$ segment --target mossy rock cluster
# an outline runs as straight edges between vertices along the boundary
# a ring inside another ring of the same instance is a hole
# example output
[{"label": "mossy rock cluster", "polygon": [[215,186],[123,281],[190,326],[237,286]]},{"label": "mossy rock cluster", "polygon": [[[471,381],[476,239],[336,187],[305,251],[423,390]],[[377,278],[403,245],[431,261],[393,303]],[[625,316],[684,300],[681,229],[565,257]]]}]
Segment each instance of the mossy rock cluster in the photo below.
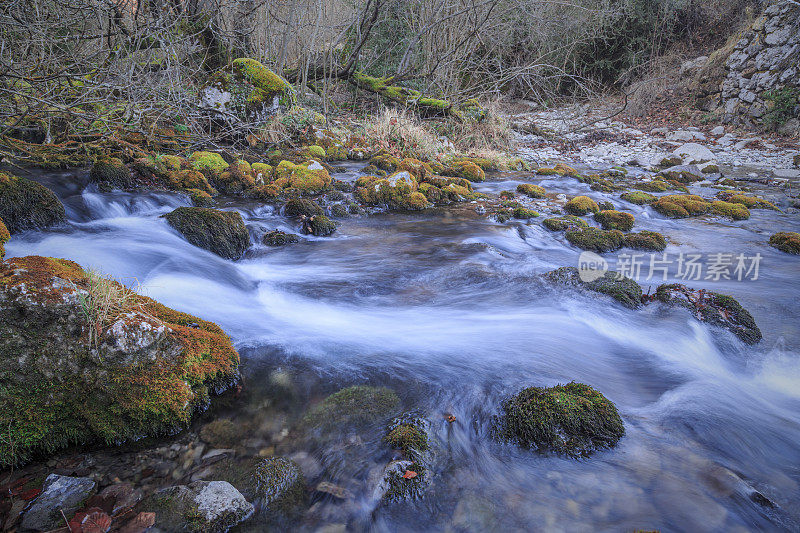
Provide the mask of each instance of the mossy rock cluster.
[{"label": "mossy rock cluster", "polygon": [[654,180],[650,181],[643,181],[632,184],[632,188],[636,189],[640,191],[649,192],[664,192],[670,188],[668,183],[661,180]]},{"label": "mossy rock cluster", "polygon": [[405,169],[396,172],[385,178],[370,176],[362,176],[356,181],[354,194],[359,201],[365,205],[382,206],[397,209],[403,209],[418,210],[426,208],[429,204],[428,199],[423,193],[419,192],[419,183],[413,174]]},{"label": "mossy rock cluster", "polygon": [[592,227],[568,230],[565,234],[566,239],[571,244],[585,250],[601,253],[612,252],[624,247],[643,250],[662,251],[666,248],[666,242],[663,236],[657,232],[645,231],[637,233],[624,233],[618,230],[605,230]]},{"label": "mossy rock cluster", "polygon": [[540,186],[533,184],[527,183],[517,185],[516,191],[522,194],[524,194],[532,198],[538,199],[545,198],[546,192],[544,188]]},{"label": "mossy rock cluster", "polygon": [[[772,235],[769,240],[769,244],[777,249],[790,254],[800,255],[800,233],[794,232],[779,232]],[[0,234],[2,234],[2,228],[0,228]]]},{"label": "mossy rock cluster", "polygon": [[[0,422],[8,438],[0,439],[0,465],[7,466],[75,444],[98,442],[117,444],[150,436],[172,434],[186,427],[194,413],[207,407],[211,396],[238,382],[239,356],[227,336],[216,324],[173,310],[143,296],[130,293],[119,313],[102,316],[87,313],[97,295],[96,283],[74,261],[32,256],[12,259],[0,264],[0,375],[4,384],[0,391]],[[116,282],[107,282],[119,291],[124,291]]]},{"label": "mossy rock cluster", "polygon": [[301,198],[290,198],[284,205],[283,211],[285,216],[290,217],[295,217],[306,216],[308,217],[325,214],[323,208],[313,200]]},{"label": "mossy rock cluster", "polygon": [[551,282],[563,285],[577,287],[612,297],[623,305],[630,308],[638,308],[642,303],[643,291],[638,283],[613,271],[608,271],[592,281],[583,281],[577,267],[562,267],[544,274],[544,278]]},{"label": "mossy rock cluster", "polygon": [[416,416],[406,415],[394,419],[387,428],[387,432],[384,440],[390,446],[403,452],[407,457],[418,458],[429,449],[429,441],[426,429],[426,424],[424,420]]},{"label": "mossy rock cluster", "polygon": [[502,413],[493,419],[493,433],[498,438],[541,453],[553,453],[576,457],[587,457],[598,450],[615,446],[625,433],[624,425],[614,404],[590,386],[581,383],[571,382],[565,385],[557,385],[553,387],[529,387],[504,401],[501,407]]},{"label": "mossy rock cluster", "polygon": [[0,216],[10,235],[33,229],[42,229],[63,222],[66,218],[64,206],[51,190],[36,182],[0,171]]},{"label": "mossy rock cluster", "polygon": [[96,184],[101,191],[110,191],[114,189],[128,189],[133,186],[133,182],[130,170],[119,158],[112,157],[98,160],[93,166],[90,172],[90,181]]},{"label": "mossy rock cluster", "polygon": [[244,254],[250,244],[249,234],[241,216],[238,212],[226,212],[208,208],[194,207],[180,207],[163,216],[169,224],[184,236],[186,240],[195,246],[208,250],[226,259],[238,259]]},{"label": "mossy rock cluster", "polygon": [[739,193],[735,191],[721,191],[715,195],[718,199],[723,201],[742,205],[749,209],[762,209],[779,210],[773,203],[760,198]]},{"label": "mossy rock cluster", "polygon": [[[205,105],[221,107],[243,120],[265,120],[280,110],[290,109],[295,103],[296,99],[295,91],[287,81],[255,59],[245,57],[235,59],[224,69],[213,76],[208,86],[201,93],[209,100]],[[230,100],[224,103],[217,96],[226,93],[230,94]]]},{"label": "mossy rock cluster", "polygon": [[568,201],[564,206],[564,210],[568,213],[576,216],[580,216],[599,211],[599,208],[596,202],[587,196],[576,196]]},{"label": "mossy rock cluster", "polygon": [[303,417],[301,425],[306,428],[312,428],[323,433],[349,426],[361,426],[371,424],[385,420],[394,415],[400,406],[400,400],[396,393],[389,388],[358,385],[345,388],[329,396],[319,404],[310,409]]},{"label": "mossy rock cluster", "polygon": [[242,429],[240,425],[229,419],[217,419],[202,426],[199,433],[200,439],[215,448],[232,448],[241,443],[242,433]]},{"label": "mossy rock cluster", "polygon": [[720,200],[715,200],[711,202],[711,211],[715,214],[736,220],[744,220],[749,219],[750,213],[747,207],[744,204],[728,202]]},{"label": "mossy rock cluster", "polygon": [[472,182],[482,182],[486,180],[484,170],[479,165],[472,161],[468,160],[458,160],[452,162],[450,168],[445,170],[444,175],[464,178]]},{"label": "mossy rock cluster", "polygon": [[701,197],[696,195],[683,194],[681,195],[669,195],[661,197],[656,201],[650,204],[657,212],[669,218],[685,218],[705,214],[711,209],[711,203]]},{"label": "mossy rock cluster", "polygon": [[[387,429],[384,441],[395,450],[399,450],[403,455],[403,459],[391,462],[385,470],[382,483],[384,488],[383,499],[388,502],[404,501],[421,496],[429,482],[430,439],[428,435],[428,424],[426,420],[413,414],[405,414],[392,420]],[[405,472],[413,472],[413,476],[407,476]]]},{"label": "mossy rock cluster", "polygon": [[681,306],[690,310],[696,318],[702,321],[725,328],[733,332],[739,339],[748,344],[757,344],[762,338],[762,334],[751,314],[745,309],[731,296],[709,291],[691,289],[681,284],[665,284],[658,287],[653,298],[664,303]]},{"label": "mossy rock cluster", "polygon": [[613,210],[602,210],[594,214],[596,219],[601,225],[602,229],[607,230],[612,230],[629,231],[634,227],[635,218],[632,214]]}]

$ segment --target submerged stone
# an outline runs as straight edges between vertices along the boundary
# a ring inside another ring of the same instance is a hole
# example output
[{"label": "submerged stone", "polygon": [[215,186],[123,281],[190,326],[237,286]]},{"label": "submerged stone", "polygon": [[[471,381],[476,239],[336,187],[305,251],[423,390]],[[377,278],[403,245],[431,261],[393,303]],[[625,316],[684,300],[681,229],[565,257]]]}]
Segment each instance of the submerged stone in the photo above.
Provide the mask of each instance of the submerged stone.
[{"label": "submerged stone", "polygon": [[285,246],[283,245],[298,243],[300,239],[295,235],[278,230],[274,230],[265,234],[263,238],[264,245],[273,246]]},{"label": "submerged stone", "polygon": [[305,497],[305,481],[300,467],[293,460],[283,457],[269,457],[258,464],[254,474],[258,499],[266,506],[284,511],[288,511],[302,503]]},{"label": "submerged stone", "polygon": [[303,418],[301,423],[306,427],[319,429],[325,431],[348,425],[358,426],[373,423],[389,417],[400,407],[400,401],[395,392],[388,388],[358,385],[345,388],[329,396],[322,402],[311,409]]},{"label": "submerged stone", "polygon": [[[64,515],[71,517],[95,491],[96,484],[92,479],[83,477],[73,477],[50,474],[45,481],[40,494],[25,513],[21,524],[22,530],[49,531],[56,529],[64,524]],[[0,460],[0,464],[5,462]]]},{"label": "submerged stone", "polygon": [[530,448],[542,453],[554,453],[577,457],[586,457],[598,450],[615,446],[625,433],[625,428],[614,404],[593,388],[581,383],[572,382],[552,387],[529,387],[504,401],[501,408],[503,412],[493,418],[493,434],[499,439],[512,442],[524,448]]},{"label": "submerged stone", "polygon": [[562,267],[544,274],[545,279],[559,284],[578,287],[610,296],[625,306],[631,308],[635,308],[641,306],[643,293],[641,286],[633,280],[623,276],[613,271],[608,271],[591,281],[583,281],[577,267]]}]

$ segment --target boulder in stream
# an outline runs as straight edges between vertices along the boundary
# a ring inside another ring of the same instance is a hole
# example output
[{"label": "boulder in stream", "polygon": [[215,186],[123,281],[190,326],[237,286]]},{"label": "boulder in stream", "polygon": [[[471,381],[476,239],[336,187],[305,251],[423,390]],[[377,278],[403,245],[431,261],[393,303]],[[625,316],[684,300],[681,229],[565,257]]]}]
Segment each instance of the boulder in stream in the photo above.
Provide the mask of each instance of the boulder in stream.
[{"label": "boulder in stream", "polygon": [[37,531],[51,531],[64,525],[64,516],[71,517],[95,491],[96,483],[89,478],[73,477],[51,474],[45,480],[41,493],[25,513],[21,525],[22,530]]},{"label": "boulder in stream", "polygon": [[600,449],[614,447],[626,431],[614,404],[602,394],[586,384],[571,382],[565,385],[557,385],[553,387],[532,387],[526,388],[503,402],[501,414],[494,417],[492,424],[493,433],[497,439],[513,442],[524,448],[528,448],[545,453],[551,452],[576,457],[586,457]]},{"label": "boulder in stream", "polygon": [[240,258],[250,245],[249,235],[239,212],[220,211],[215,209],[196,207],[180,207],[163,216],[169,224],[184,236],[191,244],[210,251],[224,258],[234,260]]},{"label": "boulder in stream", "polygon": [[65,220],[65,209],[61,202],[51,190],[36,182],[0,171],[0,216],[11,235],[27,230],[45,228],[61,222]]},{"label": "boulder in stream", "polygon": [[544,274],[545,280],[564,285],[580,287],[587,290],[610,296],[625,306],[631,308],[635,308],[641,306],[643,293],[641,286],[633,280],[623,276],[613,271],[608,271],[598,278],[591,281],[583,281],[576,267],[562,267]]},{"label": "boulder in stream", "polygon": [[[800,255],[800,233],[794,232],[779,232],[772,235],[769,240],[769,244],[777,249],[790,254]],[[0,228],[0,235],[2,232],[2,228]]]},{"label": "boulder in stream", "polygon": [[0,425],[8,438],[0,439],[0,467],[24,462],[36,454],[49,453],[69,445],[90,442],[121,443],[152,435],[172,434],[187,426],[193,414],[209,405],[211,395],[238,383],[239,356],[225,333],[215,324],[171,309],[95,273],[87,272],[73,261],[35,256],[13,258],[0,264],[0,375],[4,384],[0,389]]}]

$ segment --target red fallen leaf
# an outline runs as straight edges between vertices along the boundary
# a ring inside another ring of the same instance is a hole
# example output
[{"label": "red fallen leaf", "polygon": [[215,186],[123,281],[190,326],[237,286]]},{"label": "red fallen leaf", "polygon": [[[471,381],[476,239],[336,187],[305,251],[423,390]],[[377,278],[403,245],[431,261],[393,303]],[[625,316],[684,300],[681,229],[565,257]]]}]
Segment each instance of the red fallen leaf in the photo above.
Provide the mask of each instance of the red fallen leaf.
[{"label": "red fallen leaf", "polygon": [[23,491],[18,494],[20,498],[26,501],[30,501],[37,497],[41,493],[41,489],[28,489],[30,490]]},{"label": "red fallen leaf", "polygon": [[123,527],[119,529],[119,533],[141,533],[155,524],[155,513],[149,512],[142,512],[124,525]]},{"label": "red fallen leaf", "polygon": [[112,521],[110,517],[103,511],[93,511],[85,516],[85,517],[81,523],[82,533],[105,533],[110,529]]},{"label": "red fallen leaf", "polygon": [[402,477],[406,479],[412,479],[416,477],[417,477],[418,474],[415,472],[410,470],[406,470]]},{"label": "red fallen leaf", "polygon": [[450,423],[452,423],[456,421],[456,419],[455,415],[451,414],[449,414],[446,416],[446,420]]}]

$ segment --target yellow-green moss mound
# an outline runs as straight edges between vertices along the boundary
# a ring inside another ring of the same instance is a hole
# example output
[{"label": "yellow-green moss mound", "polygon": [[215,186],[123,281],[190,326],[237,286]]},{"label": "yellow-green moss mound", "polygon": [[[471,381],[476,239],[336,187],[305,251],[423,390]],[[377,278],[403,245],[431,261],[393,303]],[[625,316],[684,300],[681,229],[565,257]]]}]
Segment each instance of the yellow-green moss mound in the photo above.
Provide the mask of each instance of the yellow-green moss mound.
[{"label": "yellow-green moss mound", "polygon": [[[166,307],[153,300],[126,290],[116,283],[84,272],[78,264],[67,260],[32,256],[12,259],[0,265],[0,375],[4,384],[0,389],[0,420],[5,438],[0,439],[0,465],[6,466],[77,443],[100,442],[116,444],[152,435],[170,434],[187,426],[194,412],[207,406],[211,394],[222,391],[238,379],[239,356],[224,332],[215,324]],[[98,301],[111,292],[127,295],[103,316],[95,312]]]},{"label": "yellow-green moss mound", "polygon": [[195,207],[180,207],[163,216],[169,224],[184,236],[191,244],[210,251],[227,259],[237,259],[242,256],[249,246],[250,242],[248,233],[241,216],[238,212],[227,212],[209,208]]},{"label": "yellow-green moss mound", "polygon": [[654,209],[661,214],[670,218],[686,218],[690,216],[702,215],[708,212],[711,208],[711,204],[701,197],[696,195],[682,194],[684,195],[668,195],[660,198],[651,204]]},{"label": "yellow-green moss mound", "polygon": [[[769,242],[770,245],[784,252],[792,254],[800,255],[800,233],[794,232],[778,232],[770,237]],[[2,233],[2,228],[0,228],[0,233]]]},{"label": "yellow-green moss mound", "polygon": [[634,225],[635,217],[629,213],[612,210],[603,210],[595,213],[595,219],[600,222],[603,229],[608,230],[630,231]]},{"label": "yellow-green moss mound", "polygon": [[10,238],[10,234],[7,228],[0,218],[0,260],[4,259],[5,251],[4,245]]},{"label": "yellow-green moss mound", "polygon": [[589,213],[593,213],[599,211],[599,208],[596,202],[587,196],[576,196],[568,201],[564,206],[564,210],[568,213],[577,216],[585,215]]}]

